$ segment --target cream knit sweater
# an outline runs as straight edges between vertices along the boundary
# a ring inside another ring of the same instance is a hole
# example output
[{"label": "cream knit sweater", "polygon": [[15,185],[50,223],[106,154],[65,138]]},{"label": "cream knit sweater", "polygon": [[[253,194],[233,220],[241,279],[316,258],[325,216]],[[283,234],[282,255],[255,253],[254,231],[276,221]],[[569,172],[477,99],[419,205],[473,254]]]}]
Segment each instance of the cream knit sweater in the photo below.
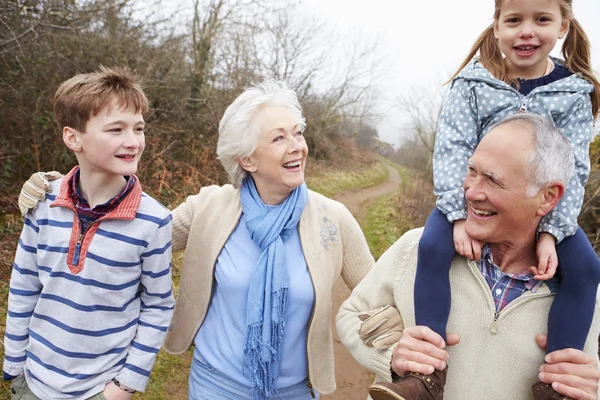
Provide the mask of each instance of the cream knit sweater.
[{"label": "cream knit sweater", "polygon": [[[309,190],[308,201],[299,223],[299,235],[304,256],[315,291],[314,308],[307,335],[307,355],[310,384],[321,394],[329,394],[335,390],[333,343],[331,327],[332,291],[337,279],[341,276],[350,288],[354,288],[373,266],[374,261],[360,227],[350,212],[340,203]],[[188,350],[206,315],[212,294],[214,268],[220,252],[237,225],[242,212],[238,190],[229,185],[203,187],[198,195],[191,196],[173,212],[173,252],[185,249],[185,255],[181,273],[181,282],[173,317],[164,345],[166,351],[173,354],[180,354]]]},{"label": "cream knit sweater", "polygon": [[[444,399],[449,400],[497,400],[532,399],[531,385],[537,381],[538,369],[543,363],[545,353],[536,345],[535,334],[547,332],[547,316],[554,296],[544,284],[535,293],[527,292],[512,302],[496,316],[491,290],[483,278],[475,262],[456,256],[450,269],[452,304],[448,327],[449,332],[459,333],[461,339],[459,344],[449,348],[448,374]],[[391,380],[390,366],[392,349],[380,352],[364,345],[358,334],[360,322],[357,315],[362,311],[369,310],[389,304],[397,307],[402,317],[404,326],[415,326],[413,294],[416,267],[418,242],[422,233],[422,228],[408,232],[386,252],[343,304],[337,316],[337,328],[340,339],[360,364],[377,374],[377,380]],[[597,355],[600,324],[598,317],[600,306],[596,301],[596,312],[584,351],[592,355]]]}]

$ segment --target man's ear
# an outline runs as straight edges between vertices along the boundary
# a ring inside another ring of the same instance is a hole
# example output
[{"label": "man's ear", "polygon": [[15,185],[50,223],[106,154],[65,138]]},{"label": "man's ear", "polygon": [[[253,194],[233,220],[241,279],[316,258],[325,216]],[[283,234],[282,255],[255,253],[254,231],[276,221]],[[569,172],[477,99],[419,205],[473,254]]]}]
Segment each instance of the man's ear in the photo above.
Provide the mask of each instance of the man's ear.
[{"label": "man's ear", "polygon": [[257,168],[251,159],[251,157],[241,157],[236,159],[238,163],[242,168],[248,172],[254,172],[258,169]]},{"label": "man's ear", "polygon": [[76,130],[70,127],[63,127],[63,140],[66,146],[71,150],[75,152],[81,152],[82,149],[79,138],[80,133]]},{"label": "man's ear", "polygon": [[537,214],[538,216],[542,217],[549,213],[553,208],[557,205],[564,195],[565,191],[565,185],[561,182],[555,181],[540,190],[540,203]]}]

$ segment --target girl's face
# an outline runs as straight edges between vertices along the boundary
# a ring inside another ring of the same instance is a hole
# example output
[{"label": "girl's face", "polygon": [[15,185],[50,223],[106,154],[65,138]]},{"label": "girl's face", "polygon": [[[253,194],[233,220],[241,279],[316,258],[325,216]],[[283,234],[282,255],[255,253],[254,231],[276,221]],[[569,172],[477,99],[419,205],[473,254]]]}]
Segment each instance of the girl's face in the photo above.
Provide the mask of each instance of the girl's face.
[{"label": "girl's face", "polygon": [[499,16],[495,23],[494,34],[498,42],[500,49],[505,56],[505,61],[510,77],[527,79],[536,78],[543,76],[548,64],[547,59],[549,54],[555,46],[558,39],[562,39],[566,35],[569,25],[569,19],[563,19],[558,0],[505,0],[500,10]]}]

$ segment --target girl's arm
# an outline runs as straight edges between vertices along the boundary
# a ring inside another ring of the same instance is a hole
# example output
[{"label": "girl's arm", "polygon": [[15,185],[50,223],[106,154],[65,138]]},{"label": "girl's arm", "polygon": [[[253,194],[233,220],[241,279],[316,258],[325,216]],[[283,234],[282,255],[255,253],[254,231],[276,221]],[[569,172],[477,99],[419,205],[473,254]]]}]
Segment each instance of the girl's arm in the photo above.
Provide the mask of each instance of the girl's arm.
[{"label": "girl's arm", "polygon": [[441,111],[438,123],[433,160],[434,191],[437,196],[437,208],[444,213],[450,222],[467,217],[465,197],[463,186],[468,161],[476,148],[479,128],[477,120],[476,102],[470,91],[468,82],[463,79],[456,79],[452,84]]},{"label": "girl's arm", "polygon": [[594,121],[590,96],[586,94],[556,121],[556,126],[562,129],[563,134],[569,139],[573,148],[575,163],[575,171],[566,187],[565,194],[556,207],[548,214],[542,218],[538,228],[538,232],[546,232],[554,236],[559,244],[566,237],[571,236],[577,231],[577,218],[580,212],[584,196],[584,189],[590,174],[589,146],[593,136],[592,130]]}]

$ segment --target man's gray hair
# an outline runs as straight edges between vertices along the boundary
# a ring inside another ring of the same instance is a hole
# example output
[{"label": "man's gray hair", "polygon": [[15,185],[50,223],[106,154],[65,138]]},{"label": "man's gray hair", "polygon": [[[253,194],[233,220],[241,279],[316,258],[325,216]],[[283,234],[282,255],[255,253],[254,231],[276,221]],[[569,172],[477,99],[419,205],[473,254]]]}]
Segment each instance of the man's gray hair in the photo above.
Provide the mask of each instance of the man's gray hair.
[{"label": "man's gray hair", "polygon": [[225,111],[219,125],[219,135],[217,147],[217,156],[228,174],[234,187],[239,187],[248,173],[239,164],[237,159],[251,156],[255,151],[261,136],[260,127],[255,117],[260,110],[267,106],[283,106],[289,108],[297,120],[301,130],[304,131],[306,124],[299,101],[295,92],[289,88],[285,82],[268,79],[260,84],[248,88],[232,102]]},{"label": "man's gray hair", "polygon": [[530,154],[526,155],[526,171],[529,182],[526,195],[533,198],[541,188],[555,181],[561,182],[566,186],[574,172],[574,158],[572,146],[569,141],[555,125],[551,119],[533,113],[518,113],[503,120],[490,129],[509,123],[516,122],[522,123],[528,127],[534,142],[533,148]]}]

